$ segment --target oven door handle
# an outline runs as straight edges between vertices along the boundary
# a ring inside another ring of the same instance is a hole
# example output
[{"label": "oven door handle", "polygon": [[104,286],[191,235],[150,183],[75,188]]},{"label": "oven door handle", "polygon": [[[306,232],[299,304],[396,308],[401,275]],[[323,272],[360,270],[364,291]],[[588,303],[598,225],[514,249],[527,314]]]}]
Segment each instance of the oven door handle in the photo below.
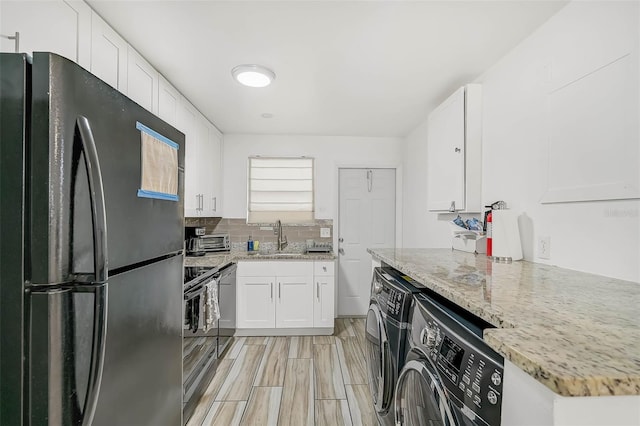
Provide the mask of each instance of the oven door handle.
[{"label": "oven door handle", "polygon": [[195,289],[191,289],[188,291],[184,293],[184,300],[187,301],[192,299],[204,293],[206,286],[207,285],[203,283],[198,285]]}]

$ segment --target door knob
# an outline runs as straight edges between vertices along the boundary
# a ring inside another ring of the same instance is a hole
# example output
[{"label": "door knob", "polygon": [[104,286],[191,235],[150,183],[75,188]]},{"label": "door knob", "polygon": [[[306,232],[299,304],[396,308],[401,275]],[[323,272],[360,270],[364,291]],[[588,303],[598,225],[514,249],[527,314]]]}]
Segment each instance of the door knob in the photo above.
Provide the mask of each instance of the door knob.
[{"label": "door knob", "polygon": [[344,255],[344,253],[345,253],[343,248],[339,248],[339,254]]}]

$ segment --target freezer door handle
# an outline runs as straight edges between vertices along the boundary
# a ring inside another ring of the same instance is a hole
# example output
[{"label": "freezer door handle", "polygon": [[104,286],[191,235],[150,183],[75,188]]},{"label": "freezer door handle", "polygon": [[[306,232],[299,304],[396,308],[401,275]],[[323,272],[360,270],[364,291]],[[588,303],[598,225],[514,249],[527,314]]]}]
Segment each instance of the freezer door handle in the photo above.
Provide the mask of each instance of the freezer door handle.
[{"label": "freezer door handle", "polygon": [[[51,288],[42,286],[32,287],[30,292],[31,304],[34,315],[40,315],[31,325],[31,349],[37,353],[48,350],[48,359],[46,363],[36,363],[32,373],[32,386],[39,389],[37,398],[31,394],[32,424],[73,424],[88,426],[92,424],[97,405],[103,373],[105,354],[108,308],[108,283],[88,284],[80,283]],[[74,293],[93,293],[93,323],[91,329],[90,351],[86,392],[81,414],[72,408],[73,404],[70,399],[81,400],[75,384],[66,380],[75,374],[68,369],[76,369],[73,351],[66,347],[64,343],[73,340],[73,321],[74,304],[67,295]],[[47,332],[34,332],[33,327],[48,322]],[[56,342],[52,349],[51,341]]]},{"label": "freezer door handle", "polygon": [[86,397],[83,411],[82,426],[89,426],[92,424],[98,400],[102,377],[104,364],[107,319],[108,297],[108,283],[103,283],[92,286],[79,286],[74,288],[75,291],[89,291],[94,293],[94,318],[92,346]]},{"label": "freezer door handle", "polygon": [[95,281],[92,282],[101,283],[107,282],[108,277],[108,258],[107,241],[106,210],[104,200],[104,193],[102,176],[94,138],[88,119],[83,116],[78,116],[76,122],[79,138],[81,142],[84,155],[89,189],[91,207],[93,230],[94,266]]}]

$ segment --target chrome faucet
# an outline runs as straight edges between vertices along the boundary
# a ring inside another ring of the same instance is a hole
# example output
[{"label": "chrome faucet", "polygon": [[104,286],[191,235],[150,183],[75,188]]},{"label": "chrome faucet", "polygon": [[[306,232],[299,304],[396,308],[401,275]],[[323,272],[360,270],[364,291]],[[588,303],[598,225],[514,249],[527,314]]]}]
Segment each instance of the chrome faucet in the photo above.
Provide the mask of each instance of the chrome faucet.
[{"label": "chrome faucet", "polygon": [[282,227],[281,220],[277,220],[276,225],[277,243],[277,250],[280,251],[287,247],[288,244],[286,236],[282,237]]}]

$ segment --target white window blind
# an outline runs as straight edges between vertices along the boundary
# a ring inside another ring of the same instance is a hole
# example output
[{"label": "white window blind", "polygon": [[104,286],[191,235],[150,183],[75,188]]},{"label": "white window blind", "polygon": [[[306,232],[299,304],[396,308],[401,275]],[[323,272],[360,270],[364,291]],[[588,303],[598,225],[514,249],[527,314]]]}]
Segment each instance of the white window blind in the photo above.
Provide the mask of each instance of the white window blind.
[{"label": "white window blind", "polygon": [[277,158],[249,157],[248,223],[271,223],[280,220],[286,223],[312,222],[314,218],[314,205],[313,158]]}]

